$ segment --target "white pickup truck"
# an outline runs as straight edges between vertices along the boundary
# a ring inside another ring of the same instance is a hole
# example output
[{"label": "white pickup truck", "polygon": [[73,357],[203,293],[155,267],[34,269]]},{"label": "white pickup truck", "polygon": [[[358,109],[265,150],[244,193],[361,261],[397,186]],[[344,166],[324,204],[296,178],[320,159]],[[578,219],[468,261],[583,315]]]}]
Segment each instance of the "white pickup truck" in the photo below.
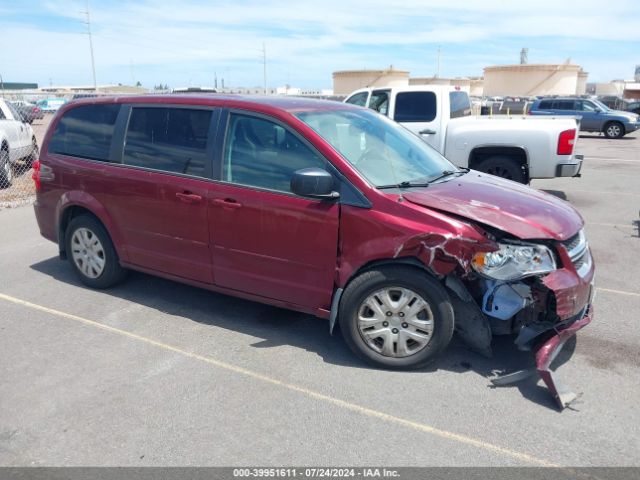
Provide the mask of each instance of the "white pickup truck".
[{"label": "white pickup truck", "polygon": [[574,177],[579,175],[583,159],[582,155],[573,155],[579,124],[576,118],[550,118],[518,115],[472,116],[470,100],[466,92],[457,90],[452,86],[429,85],[414,86],[360,89],[352,93],[345,99],[346,103],[368,107],[390,117],[418,135],[452,162],[461,167],[467,167],[523,183],[535,178]]},{"label": "white pickup truck", "polygon": [[23,168],[29,168],[38,157],[39,153],[36,139],[31,125],[24,121],[20,114],[15,107],[5,100],[0,97],[0,189],[10,187],[13,181],[14,171],[18,167],[18,162],[22,160],[24,163]]}]

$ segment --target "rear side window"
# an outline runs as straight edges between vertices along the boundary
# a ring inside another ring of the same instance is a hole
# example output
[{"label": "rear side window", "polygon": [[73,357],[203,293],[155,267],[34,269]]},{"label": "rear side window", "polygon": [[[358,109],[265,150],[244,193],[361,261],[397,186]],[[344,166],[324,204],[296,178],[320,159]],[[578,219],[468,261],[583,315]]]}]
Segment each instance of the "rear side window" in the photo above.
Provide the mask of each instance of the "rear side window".
[{"label": "rear side window", "polygon": [[537,108],[543,110],[548,110],[552,109],[552,101],[550,100],[541,100]]},{"label": "rear side window", "polygon": [[362,92],[357,94],[356,94],[347,99],[345,103],[347,103],[359,106],[366,106],[368,96],[368,92]]},{"label": "rear side window", "polygon": [[403,92],[397,94],[396,99],[395,112],[395,116],[394,120],[398,122],[429,122],[434,120],[437,114],[436,100],[436,96],[434,92]]},{"label": "rear side window", "polygon": [[553,108],[557,110],[575,110],[575,104],[574,100],[557,100],[553,102]]},{"label": "rear side window", "polygon": [[58,123],[48,146],[48,152],[89,159],[103,161],[109,161],[109,153],[115,124],[121,105],[113,104],[81,106],[74,108],[65,113]]},{"label": "rear side window", "polygon": [[184,109],[178,108],[139,108],[133,107],[129,121],[124,152],[124,164],[175,173],[197,176],[205,176],[207,159],[206,150],[208,135],[212,114],[211,110]]},{"label": "rear side window", "polygon": [[281,126],[268,120],[241,115],[231,114],[228,130],[223,165],[222,179],[227,182],[285,192],[290,192],[290,183],[294,172],[301,169],[310,168],[326,168],[324,160],[320,157],[293,134]]},{"label": "rear side window", "polygon": [[471,115],[471,106],[469,98],[466,92],[459,91],[453,91],[449,93],[450,103],[450,118],[455,118],[467,116]]}]

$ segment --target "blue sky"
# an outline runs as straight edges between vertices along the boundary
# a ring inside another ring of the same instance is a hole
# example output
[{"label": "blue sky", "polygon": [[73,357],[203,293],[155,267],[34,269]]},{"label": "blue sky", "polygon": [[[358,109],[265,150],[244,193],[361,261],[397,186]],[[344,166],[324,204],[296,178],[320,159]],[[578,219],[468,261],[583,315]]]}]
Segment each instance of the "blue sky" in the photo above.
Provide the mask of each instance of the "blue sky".
[{"label": "blue sky", "polygon": [[[116,0],[93,0],[90,5],[98,84],[141,82],[147,88],[162,82],[173,87],[196,85],[212,85],[215,74],[229,86],[254,86],[262,84],[262,43],[266,43],[269,86],[287,85],[309,88],[331,88],[334,70],[389,67],[407,70],[414,76],[427,76],[436,73],[437,48],[441,48],[441,76],[479,76],[484,66],[518,63],[521,47],[529,47],[529,63],[562,63],[568,58],[589,72],[589,82],[633,77],[634,66],[640,63],[640,10],[633,1],[491,0],[406,0],[399,2],[376,0],[359,1],[329,0],[311,2],[272,0],[195,1],[139,0],[133,2]],[[89,47],[84,20],[85,0],[0,0],[0,73],[5,81],[35,81],[42,85],[79,85],[92,83]]]}]

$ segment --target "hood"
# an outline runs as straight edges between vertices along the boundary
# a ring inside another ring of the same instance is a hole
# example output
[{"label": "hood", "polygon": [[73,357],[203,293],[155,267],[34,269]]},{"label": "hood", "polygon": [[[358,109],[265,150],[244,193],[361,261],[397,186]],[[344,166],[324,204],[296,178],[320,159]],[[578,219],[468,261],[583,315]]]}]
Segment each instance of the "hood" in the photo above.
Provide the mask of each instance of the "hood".
[{"label": "hood", "polygon": [[631,121],[635,121],[638,117],[638,115],[633,112],[628,111],[614,110],[610,110],[605,113],[607,113],[611,115],[621,116],[629,118]]},{"label": "hood", "polygon": [[551,195],[511,181],[472,170],[468,173],[444,182],[436,183],[424,188],[415,188],[403,191],[403,195],[406,200],[418,205],[461,216],[473,221],[488,225],[511,234],[521,239],[550,239],[563,241],[576,234],[582,227],[584,223],[580,215],[570,204]]}]

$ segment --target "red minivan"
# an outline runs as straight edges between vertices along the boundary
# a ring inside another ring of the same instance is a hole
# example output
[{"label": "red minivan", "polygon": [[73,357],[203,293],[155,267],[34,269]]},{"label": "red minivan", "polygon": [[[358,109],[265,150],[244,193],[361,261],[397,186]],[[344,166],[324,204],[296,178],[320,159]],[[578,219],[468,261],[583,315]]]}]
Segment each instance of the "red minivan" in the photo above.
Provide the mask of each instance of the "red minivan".
[{"label": "red minivan", "polygon": [[37,192],[35,211],[42,236],[58,243],[61,258],[67,258],[82,282],[93,288],[107,288],[122,280],[128,268],[216,291],[328,318],[330,330],[337,322],[351,350],[367,361],[386,368],[416,368],[424,365],[448,345],[454,330],[476,350],[489,355],[492,334],[513,334],[519,348],[534,351],[538,370],[560,404],[565,406],[571,397],[557,390],[548,367],[564,342],[591,319],[594,267],[580,215],[569,204],[554,197],[510,181],[456,167],[406,129],[371,110],[335,102],[272,97],[166,95],[76,100],[62,107],[48,129],[34,175]]}]

